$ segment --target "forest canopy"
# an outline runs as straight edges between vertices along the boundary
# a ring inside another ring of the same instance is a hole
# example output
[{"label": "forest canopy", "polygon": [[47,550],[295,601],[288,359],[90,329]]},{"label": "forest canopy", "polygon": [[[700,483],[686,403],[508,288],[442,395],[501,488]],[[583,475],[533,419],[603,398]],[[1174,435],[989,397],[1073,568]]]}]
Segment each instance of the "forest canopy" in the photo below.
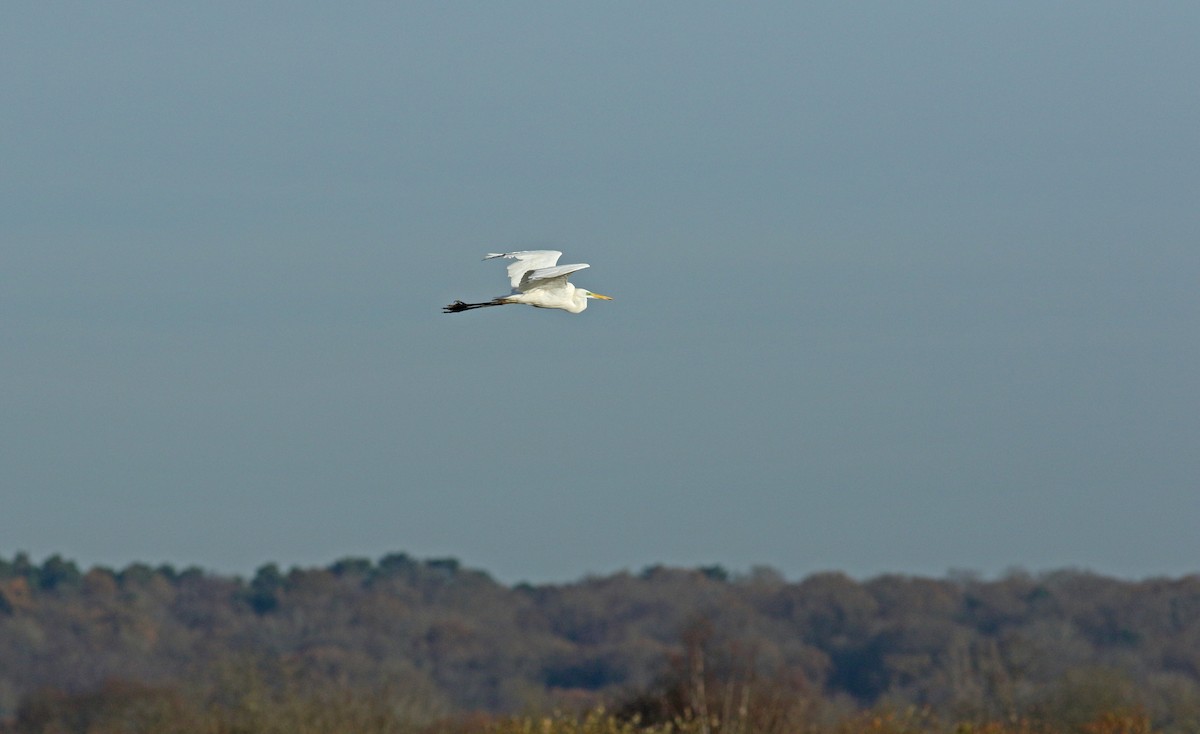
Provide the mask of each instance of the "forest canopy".
[{"label": "forest canopy", "polygon": [[878,707],[914,707],[961,719],[995,720],[1029,715],[1083,721],[1103,710],[1140,710],[1168,731],[1200,731],[1200,576],[1129,581],[1070,570],[1039,574],[1013,572],[992,581],[961,573],[942,579],[890,575],[859,581],[840,573],[819,573],[792,583],[767,567],[736,574],[717,566],[689,569],[657,566],[562,584],[506,586],[454,559],[416,559],[398,552],[378,559],[346,558],[319,569],[262,565],[250,579],[146,564],[83,569],[58,555],[37,563],[20,553],[0,560],[0,722],[51,696],[83,695],[123,686],[158,686],[189,693],[218,690],[232,680],[272,689],[402,691],[414,717],[429,719],[465,711],[581,710],[600,705],[650,722],[708,705],[696,693],[726,707],[736,697],[798,701],[846,712]]}]

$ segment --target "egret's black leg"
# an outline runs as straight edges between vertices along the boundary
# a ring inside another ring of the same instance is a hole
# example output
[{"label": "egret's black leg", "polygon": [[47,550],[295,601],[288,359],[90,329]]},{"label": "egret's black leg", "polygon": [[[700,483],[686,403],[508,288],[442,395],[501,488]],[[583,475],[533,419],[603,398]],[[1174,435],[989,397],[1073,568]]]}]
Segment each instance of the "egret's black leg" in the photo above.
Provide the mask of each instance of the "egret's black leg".
[{"label": "egret's black leg", "polygon": [[509,302],[502,299],[496,299],[492,301],[480,303],[467,303],[457,300],[453,303],[443,307],[443,313],[456,313],[468,310],[485,307],[504,305]]}]

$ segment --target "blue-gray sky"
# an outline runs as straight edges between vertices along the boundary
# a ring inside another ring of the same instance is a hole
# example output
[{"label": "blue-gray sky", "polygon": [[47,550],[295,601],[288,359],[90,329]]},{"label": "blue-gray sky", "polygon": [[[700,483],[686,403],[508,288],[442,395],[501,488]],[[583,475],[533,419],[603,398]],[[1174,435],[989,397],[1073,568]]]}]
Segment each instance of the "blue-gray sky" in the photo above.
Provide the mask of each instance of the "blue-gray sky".
[{"label": "blue-gray sky", "polygon": [[[832,568],[856,575],[1076,567],[1134,577],[1200,570],[1200,49],[1200,7],[1193,3],[246,3],[8,3],[0,24],[0,186],[0,553],[63,554],[84,564],[171,563],[246,574],[264,562],[309,566],[352,555],[455,556],[504,580],[556,581],[652,564],[774,566],[790,578]],[[443,316],[442,304],[505,293],[503,265],[479,260],[489,250],[563,249],[563,262],[591,262],[575,282],[614,297],[579,316],[514,307]]]}]

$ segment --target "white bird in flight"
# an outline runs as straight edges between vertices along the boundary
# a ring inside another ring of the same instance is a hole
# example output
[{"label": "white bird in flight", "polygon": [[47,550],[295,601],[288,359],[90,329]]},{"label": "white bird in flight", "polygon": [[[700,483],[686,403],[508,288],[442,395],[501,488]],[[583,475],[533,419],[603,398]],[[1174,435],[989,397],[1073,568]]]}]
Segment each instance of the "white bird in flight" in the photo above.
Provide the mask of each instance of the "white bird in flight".
[{"label": "white bird in flight", "polygon": [[612,298],[577,287],[568,282],[568,275],[591,266],[585,263],[556,266],[561,252],[549,250],[533,250],[504,253],[489,253],[484,259],[504,258],[516,260],[506,268],[513,288],[511,294],[480,303],[465,303],[459,300],[443,308],[443,313],[454,313],[477,308],[514,304],[525,304],[540,308],[560,309],[576,314],[586,310],[588,299],[612,300]]}]

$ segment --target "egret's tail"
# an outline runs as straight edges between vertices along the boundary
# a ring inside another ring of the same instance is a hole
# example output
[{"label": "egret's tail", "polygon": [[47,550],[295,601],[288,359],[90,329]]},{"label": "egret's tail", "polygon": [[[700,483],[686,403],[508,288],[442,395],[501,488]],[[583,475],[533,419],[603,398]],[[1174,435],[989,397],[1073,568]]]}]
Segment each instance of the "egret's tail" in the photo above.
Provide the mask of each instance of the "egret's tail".
[{"label": "egret's tail", "polygon": [[456,313],[473,309],[494,306],[504,305],[511,302],[503,298],[496,298],[489,302],[475,303],[467,303],[457,300],[451,304],[443,307],[443,313]]}]

